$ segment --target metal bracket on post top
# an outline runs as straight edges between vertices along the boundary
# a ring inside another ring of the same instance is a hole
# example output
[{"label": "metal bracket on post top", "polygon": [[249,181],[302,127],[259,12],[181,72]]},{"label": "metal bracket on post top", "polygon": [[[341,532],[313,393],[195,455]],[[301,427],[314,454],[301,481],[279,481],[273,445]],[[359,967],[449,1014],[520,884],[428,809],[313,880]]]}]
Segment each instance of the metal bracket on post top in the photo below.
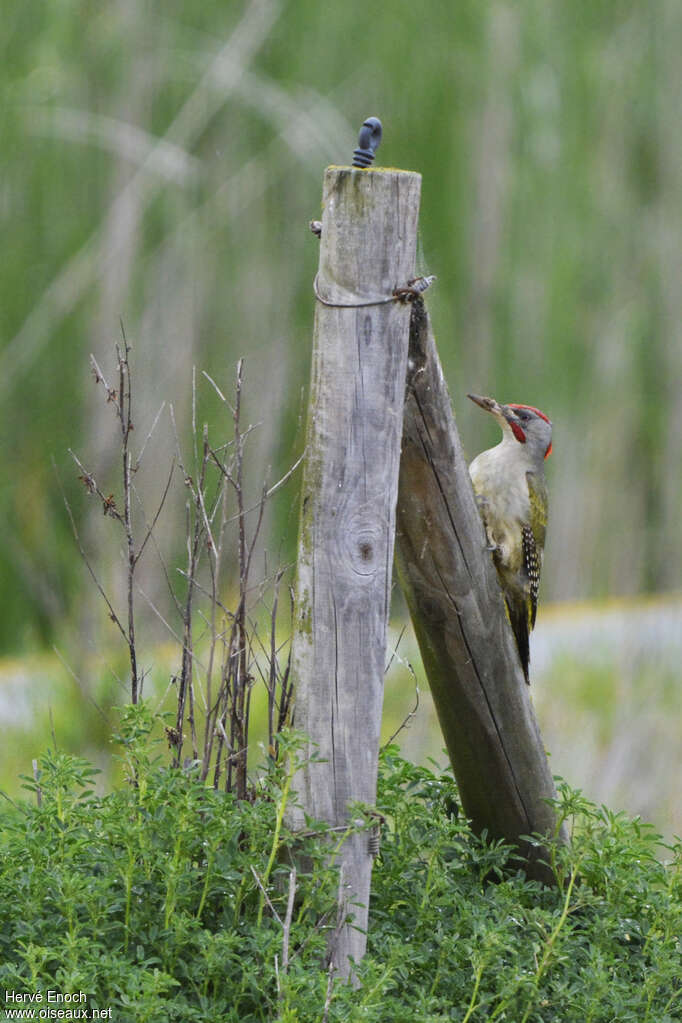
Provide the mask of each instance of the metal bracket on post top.
[{"label": "metal bracket on post top", "polygon": [[352,166],[358,168],[365,168],[370,166],[374,159],[377,150],[382,138],[382,125],[380,120],[375,117],[369,117],[364,121],[358,137],[358,148],[354,150],[354,157]]}]

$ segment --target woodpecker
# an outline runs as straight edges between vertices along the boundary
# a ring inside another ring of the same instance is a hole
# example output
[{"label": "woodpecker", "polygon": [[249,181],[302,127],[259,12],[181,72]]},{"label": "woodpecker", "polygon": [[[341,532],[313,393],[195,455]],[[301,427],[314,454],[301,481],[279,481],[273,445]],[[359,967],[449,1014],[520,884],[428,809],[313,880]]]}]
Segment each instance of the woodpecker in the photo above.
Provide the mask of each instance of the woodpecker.
[{"label": "woodpecker", "polygon": [[472,401],[493,415],[501,427],[503,436],[500,443],[478,455],[469,466],[470,475],[515,637],[526,681],[529,685],[529,635],[535,625],[539,584],[547,522],[548,502],[544,463],[552,450],[552,424],[548,417],[536,407],[517,404],[504,405],[492,398],[468,394]]}]

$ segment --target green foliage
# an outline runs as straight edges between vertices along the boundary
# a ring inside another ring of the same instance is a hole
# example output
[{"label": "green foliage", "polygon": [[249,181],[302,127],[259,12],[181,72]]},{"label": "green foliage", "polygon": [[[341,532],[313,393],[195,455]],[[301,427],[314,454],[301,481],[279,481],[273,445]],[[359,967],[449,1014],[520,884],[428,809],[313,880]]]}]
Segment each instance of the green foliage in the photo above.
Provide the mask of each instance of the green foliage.
[{"label": "green foliage", "polygon": [[374,880],[370,949],[384,975],[382,995],[385,1014],[367,1018],[399,1019],[406,991],[412,992],[414,1011],[410,1019],[495,1019],[511,1021],[658,1021],[682,1018],[682,950],[681,849],[675,849],[673,862],[666,867],[656,857],[658,837],[642,823],[594,806],[562,784],[557,803],[560,819],[571,823],[572,847],[553,849],[553,865],[559,885],[552,891],[507,870],[508,849],[476,840],[450,808],[457,796],[451,781],[405,763],[389,752],[381,777],[380,798],[396,814]]},{"label": "green foliage", "polygon": [[[311,866],[293,879],[285,850],[294,845],[284,814],[297,744],[285,737],[282,763],[268,765],[253,801],[243,802],[203,786],[194,773],[164,768],[147,738],[153,721],[143,706],[124,711],[121,737],[128,783],[104,798],[92,794],[93,771],[84,760],[53,751],[42,757],[40,778],[26,780],[32,800],[3,810],[0,849],[0,985],[13,991],[86,991],[89,1009],[111,1007],[117,1020],[320,1021],[327,996],[326,943],[336,924],[336,876],[323,827],[315,825],[295,845]],[[457,794],[452,778],[403,761],[393,746],[383,756],[377,805],[387,820],[374,873],[368,955],[359,968],[359,990],[333,984],[328,1020],[422,1021],[473,1020],[670,1023],[681,1017],[682,858],[678,847],[666,866],[655,857],[657,837],[641,824],[592,805],[563,785],[556,805],[572,831],[572,847],[552,850],[557,888],[545,888],[510,869],[508,848],[474,837],[457,809]],[[296,885],[286,963],[284,935],[290,884]]]},{"label": "green foliage", "polygon": [[[322,928],[314,926],[323,909],[335,903],[333,868],[323,867],[322,828],[304,842],[314,872],[298,876],[296,913],[291,923],[291,949],[299,949],[286,976],[280,976],[281,995],[278,1001],[275,954],[281,953],[282,929],[274,914],[286,915],[289,868],[278,861],[282,845],[291,839],[281,819],[292,772],[272,764],[255,801],[240,803],[201,784],[195,774],[163,768],[147,738],[154,721],[142,704],[124,710],[121,737],[128,783],[108,796],[96,798],[91,789],[93,771],[84,760],[51,751],[42,758],[40,779],[26,779],[26,787],[36,795],[36,805],[21,805],[3,814],[1,898],[0,981],[6,989],[33,992],[51,987],[61,991],[87,991],[90,1008],[114,1007],[115,1018],[141,1020],[262,1020],[315,983],[324,948]],[[284,752],[295,755],[295,744],[287,743]]]}]

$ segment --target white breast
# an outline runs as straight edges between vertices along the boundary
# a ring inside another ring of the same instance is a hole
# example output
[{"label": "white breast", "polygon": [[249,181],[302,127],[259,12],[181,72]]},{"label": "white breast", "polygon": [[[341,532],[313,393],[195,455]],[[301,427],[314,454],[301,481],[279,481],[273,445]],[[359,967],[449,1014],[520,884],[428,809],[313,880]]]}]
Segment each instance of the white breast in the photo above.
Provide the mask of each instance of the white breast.
[{"label": "white breast", "polygon": [[526,473],[529,468],[523,447],[514,440],[505,438],[499,445],[483,452],[472,461],[469,470],[473,485],[484,520],[490,545],[497,548],[497,555],[502,563],[511,567],[511,561],[519,557],[521,525],[530,522],[530,503]]}]

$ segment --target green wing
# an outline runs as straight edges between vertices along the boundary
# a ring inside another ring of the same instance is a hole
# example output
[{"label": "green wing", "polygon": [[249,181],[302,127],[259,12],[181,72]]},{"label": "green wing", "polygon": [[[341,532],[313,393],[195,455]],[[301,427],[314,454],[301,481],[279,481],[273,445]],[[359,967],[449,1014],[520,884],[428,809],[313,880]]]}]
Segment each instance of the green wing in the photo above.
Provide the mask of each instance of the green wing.
[{"label": "green wing", "polygon": [[544,477],[531,472],[526,473],[530,503],[530,525],[536,545],[541,555],[544,549],[547,523],[548,503],[547,487]]},{"label": "green wing", "polygon": [[530,523],[522,528],[523,538],[524,567],[530,584],[529,605],[528,609],[529,627],[532,631],[535,625],[542,559],[544,549],[547,521],[548,500],[545,479],[529,471],[526,475],[530,502]]}]

